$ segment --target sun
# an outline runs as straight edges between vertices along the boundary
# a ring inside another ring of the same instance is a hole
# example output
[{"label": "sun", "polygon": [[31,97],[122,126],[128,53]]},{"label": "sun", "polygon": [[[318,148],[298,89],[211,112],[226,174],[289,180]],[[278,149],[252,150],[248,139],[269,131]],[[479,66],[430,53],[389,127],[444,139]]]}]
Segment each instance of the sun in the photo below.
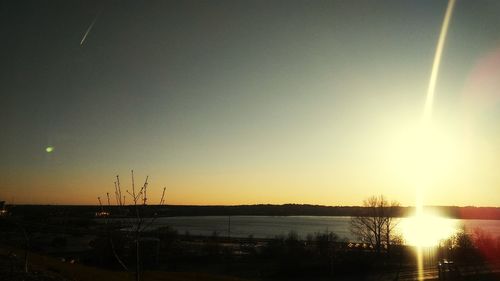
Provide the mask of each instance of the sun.
[{"label": "sun", "polygon": [[438,245],[440,241],[447,239],[457,232],[458,226],[455,220],[446,218],[429,212],[420,212],[420,213],[401,221],[400,228],[406,244],[419,247],[434,247]]}]

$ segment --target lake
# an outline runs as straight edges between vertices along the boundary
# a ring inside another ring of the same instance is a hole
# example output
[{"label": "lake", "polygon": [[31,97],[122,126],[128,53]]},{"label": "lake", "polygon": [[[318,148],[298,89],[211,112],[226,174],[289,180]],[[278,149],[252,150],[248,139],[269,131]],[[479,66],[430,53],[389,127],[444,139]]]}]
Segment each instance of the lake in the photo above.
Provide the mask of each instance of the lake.
[{"label": "lake", "polygon": [[[206,236],[211,235],[215,232],[220,236],[227,236],[230,222],[230,229],[231,237],[238,237],[245,238],[251,235],[256,238],[273,238],[279,235],[287,235],[290,231],[294,231],[302,238],[306,238],[308,234],[320,233],[328,231],[336,233],[341,238],[345,238],[349,240],[355,240],[349,230],[349,224],[351,217],[325,216],[215,216],[195,216],[191,217],[165,217],[157,218],[154,223],[154,227],[169,226],[177,230],[180,234],[184,234],[188,231],[190,235],[202,235]],[[471,232],[475,229],[479,228],[490,233],[495,237],[500,236],[500,220],[473,220],[445,219],[449,225],[453,225],[456,232],[464,226],[467,232]],[[412,224],[409,218],[401,218],[398,226]]]}]

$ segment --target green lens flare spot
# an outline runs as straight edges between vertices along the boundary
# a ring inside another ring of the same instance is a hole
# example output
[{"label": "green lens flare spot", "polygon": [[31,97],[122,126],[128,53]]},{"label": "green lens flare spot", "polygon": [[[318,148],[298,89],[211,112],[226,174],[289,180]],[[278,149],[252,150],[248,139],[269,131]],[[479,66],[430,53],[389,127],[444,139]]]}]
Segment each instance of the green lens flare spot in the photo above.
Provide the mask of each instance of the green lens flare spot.
[{"label": "green lens flare spot", "polygon": [[54,151],[54,147],[53,146],[50,146],[46,147],[45,151],[48,153],[50,153]]}]

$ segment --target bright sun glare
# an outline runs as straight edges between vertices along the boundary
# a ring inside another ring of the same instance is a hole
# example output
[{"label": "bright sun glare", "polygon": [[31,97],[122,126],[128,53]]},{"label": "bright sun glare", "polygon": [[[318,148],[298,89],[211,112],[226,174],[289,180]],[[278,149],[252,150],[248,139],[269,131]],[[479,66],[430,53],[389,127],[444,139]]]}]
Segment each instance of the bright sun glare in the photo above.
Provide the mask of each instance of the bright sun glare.
[{"label": "bright sun glare", "polygon": [[436,214],[425,212],[418,214],[401,221],[400,228],[406,243],[409,245],[420,247],[430,247],[437,246],[439,242],[452,236],[457,230],[457,224],[455,220],[445,218]]}]

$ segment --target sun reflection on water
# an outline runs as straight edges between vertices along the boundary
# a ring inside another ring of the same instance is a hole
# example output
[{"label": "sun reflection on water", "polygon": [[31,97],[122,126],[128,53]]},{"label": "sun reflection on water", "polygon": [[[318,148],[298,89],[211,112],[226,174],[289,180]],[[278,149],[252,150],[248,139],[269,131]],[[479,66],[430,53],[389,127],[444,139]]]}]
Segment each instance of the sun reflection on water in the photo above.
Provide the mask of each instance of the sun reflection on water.
[{"label": "sun reflection on water", "polygon": [[459,225],[457,220],[451,219],[427,212],[425,211],[421,213],[400,221],[400,230],[407,245],[422,247],[433,247],[438,246],[439,242],[449,238],[459,230]]}]

